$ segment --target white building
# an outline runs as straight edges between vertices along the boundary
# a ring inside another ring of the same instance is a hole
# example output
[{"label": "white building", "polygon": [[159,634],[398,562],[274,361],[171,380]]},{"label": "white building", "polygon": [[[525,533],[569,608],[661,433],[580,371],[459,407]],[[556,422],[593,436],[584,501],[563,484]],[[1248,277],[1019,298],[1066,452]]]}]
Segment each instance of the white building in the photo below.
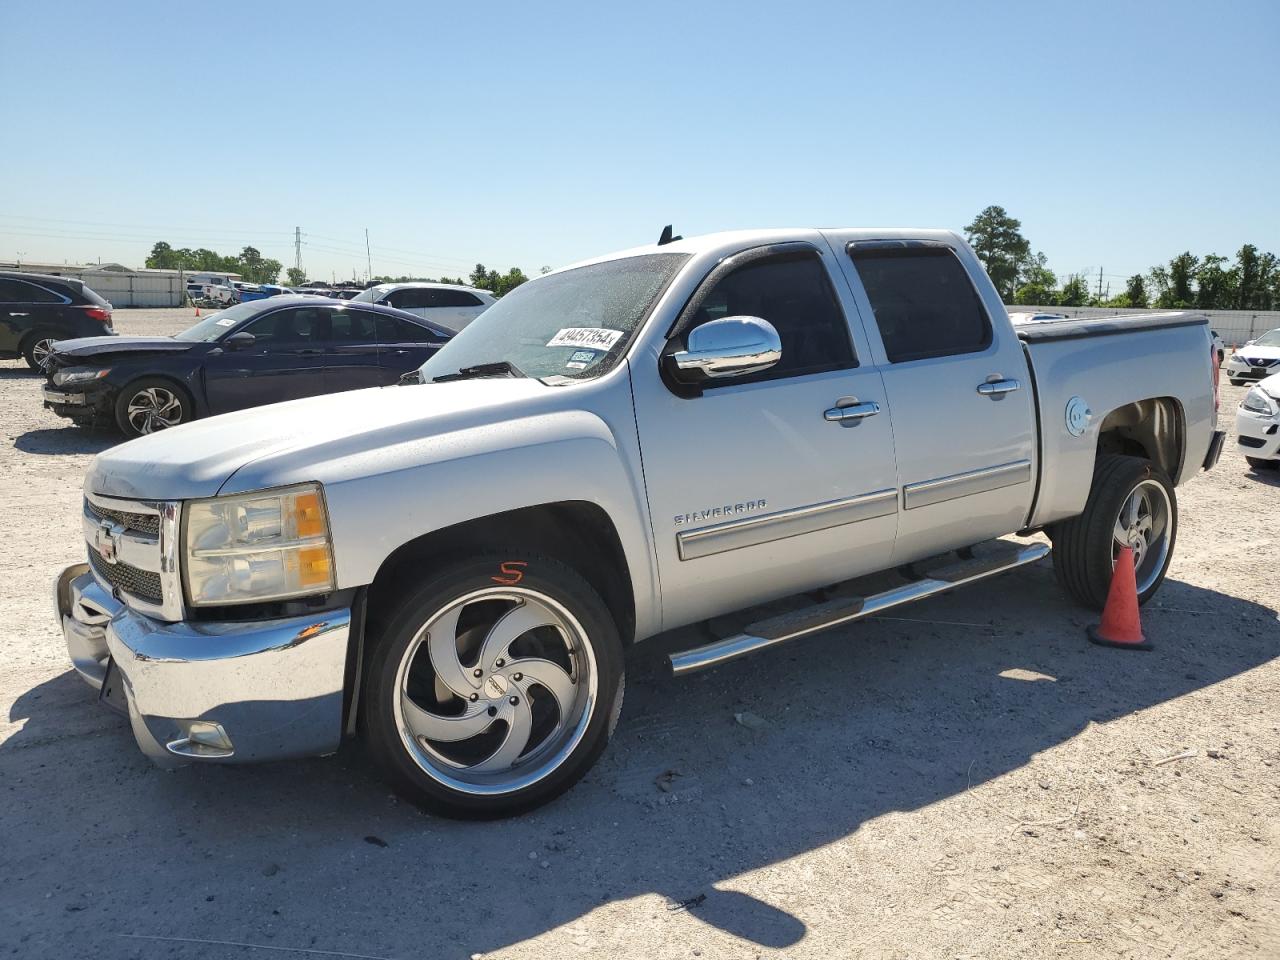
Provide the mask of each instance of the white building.
[{"label": "white building", "polygon": [[79,279],[117,308],[138,307],[177,307],[185,305],[186,285],[189,279],[205,282],[204,278],[219,277],[239,280],[241,275],[234,273],[143,268],[133,269],[114,263],[75,265],[24,261],[0,261],[0,270],[16,270]]}]

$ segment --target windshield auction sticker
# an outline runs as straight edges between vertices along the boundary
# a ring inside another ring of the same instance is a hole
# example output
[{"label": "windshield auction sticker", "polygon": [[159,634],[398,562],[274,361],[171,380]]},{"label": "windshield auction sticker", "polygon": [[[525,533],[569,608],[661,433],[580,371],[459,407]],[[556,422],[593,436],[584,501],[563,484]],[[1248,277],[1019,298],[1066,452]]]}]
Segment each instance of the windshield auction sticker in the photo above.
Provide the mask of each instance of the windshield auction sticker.
[{"label": "windshield auction sticker", "polygon": [[215,321],[215,325],[222,327],[233,326],[236,322],[235,318],[222,318]]},{"label": "windshield auction sticker", "polygon": [[579,328],[566,328],[559,330],[547,344],[548,347],[582,347],[608,351],[621,337],[623,332],[604,328]]}]

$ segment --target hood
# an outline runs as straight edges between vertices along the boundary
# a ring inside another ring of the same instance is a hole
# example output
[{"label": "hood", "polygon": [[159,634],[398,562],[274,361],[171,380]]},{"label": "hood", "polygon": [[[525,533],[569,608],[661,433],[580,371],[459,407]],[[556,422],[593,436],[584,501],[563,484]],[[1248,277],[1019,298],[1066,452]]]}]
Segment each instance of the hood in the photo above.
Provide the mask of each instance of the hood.
[{"label": "hood", "polygon": [[1234,355],[1244,359],[1280,359],[1280,346],[1246,345],[1236,349]]},{"label": "hood", "polygon": [[197,341],[182,341],[169,337],[100,336],[60,341],[55,345],[55,359],[73,362],[100,356],[123,353],[178,352],[189,350],[196,345]]},{"label": "hood", "polygon": [[1280,400],[1280,374],[1274,374],[1258,381],[1255,385],[1274,399]]},{"label": "hood", "polygon": [[[187,499],[215,496],[233,475],[249,464],[269,458],[271,466],[246,479],[248,490],[277,483],[267,475],[274,470],[295,472],[365,452],[431,437],[442,438],[469,428],[500,423],[537,412],[562,390],[525,378],[486,378],[445,383],[371,388],[282,403],[209,418],[128,442],[97,455],[85,479],[85,492],[134,499]],[[310,474],[302,479],[325,481],[326,477]]]}]

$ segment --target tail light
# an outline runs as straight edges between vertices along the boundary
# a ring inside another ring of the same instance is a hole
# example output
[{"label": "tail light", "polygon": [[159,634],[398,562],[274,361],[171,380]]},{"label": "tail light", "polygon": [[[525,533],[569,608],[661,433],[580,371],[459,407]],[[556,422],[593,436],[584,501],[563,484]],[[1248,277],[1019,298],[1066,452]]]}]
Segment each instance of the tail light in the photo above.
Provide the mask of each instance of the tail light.
[{"label": "tail light", "polygon": [[110,309],[96,306],[80,307],[84,311],[85,317],[102,322],[107,328],[112,328],[112,313]]},{"label": "tail light", "polygon": [[1212,366],[1215,415],[1219,411],[1220,405],[1220,363],[1216,347],[1211,342],[1210,346]]}]

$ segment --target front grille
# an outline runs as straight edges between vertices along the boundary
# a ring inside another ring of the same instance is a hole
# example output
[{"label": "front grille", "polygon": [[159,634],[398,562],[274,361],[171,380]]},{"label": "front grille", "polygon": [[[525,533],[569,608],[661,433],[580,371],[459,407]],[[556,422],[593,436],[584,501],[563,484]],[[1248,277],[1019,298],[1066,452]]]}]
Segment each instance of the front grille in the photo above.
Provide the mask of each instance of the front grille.
[{"label": "front grille", "polygon": [[102,559],[96,550],[89,548],[88,553],[89,562],[98,576],[112,587],[144,601],[158,605],[162,602],[163,594],[160,576],[155,573],[144,571],[124,563],[108,563]]},{"label": "front grille", "polygon": [[94,518],[108,520],[119,524],[129,530],[151,535],[158,536],[160,520],[159,516],[155,514],[135,513],[106,508],[86,500],[86,510]]}]

